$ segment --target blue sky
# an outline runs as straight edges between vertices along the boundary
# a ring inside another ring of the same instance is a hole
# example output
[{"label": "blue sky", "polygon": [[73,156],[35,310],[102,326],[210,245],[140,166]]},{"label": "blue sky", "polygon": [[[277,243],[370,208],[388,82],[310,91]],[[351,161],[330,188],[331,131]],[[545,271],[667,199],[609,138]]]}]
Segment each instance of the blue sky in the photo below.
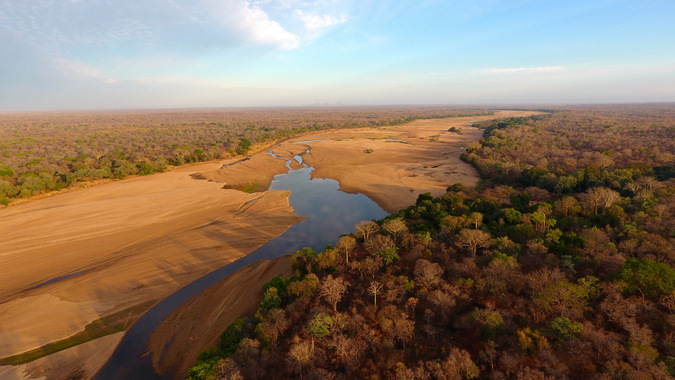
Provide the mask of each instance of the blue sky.
[{"label": "blue sky", "polygon": [[347,105],[414,104],[482,104],[652,102],[675,101],[675,2],[669,0],[546,1],[513,0],[409,1],[332,0],[314,1],[290,0],[2,0],[0,7],[0,111],[79,109],[287,106],[342,102]]}]

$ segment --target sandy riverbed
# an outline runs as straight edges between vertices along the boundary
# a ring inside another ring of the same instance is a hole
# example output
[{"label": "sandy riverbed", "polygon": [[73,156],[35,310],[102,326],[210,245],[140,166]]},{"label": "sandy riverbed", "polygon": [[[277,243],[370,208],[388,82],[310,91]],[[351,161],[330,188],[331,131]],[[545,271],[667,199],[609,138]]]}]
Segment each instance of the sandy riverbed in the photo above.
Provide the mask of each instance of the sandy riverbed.
[{"label": "sandy riverbed", "polygon": [[[194,180],[190,175],[200,170],[213,170],[221,164],[207,164],[156,175],[109,183],[0,210],[0,278],[4,279],[0,293],[0,357],[15,355],[68,337],[80,331],[90,322],[127,310],[126,324],[130,324],[154,303],[193,280],[254,250],[302,219],[294,213],[288,202],[288,192],[277,191],[249,194],[234,190],[224,190],[219,183]],[[35,287],[42,283],[76,273],[80,274],[43,286]]]},{"label": "sandy riverbed", "polygon": [[[312,151],[302,157],[307,164],[316,168],[311,176],[321,178],[330,178],[339,180],[342,191],[365,194],[390,213],[414,204],[419,194],[429,192],[435,196],[443,195],[450,184],[461,183],[467,186],[475,186],[479,180],[478,174],[472,166],[460,160],[462,148],[476,142],[482,137],[483,131],[470,126],[471,123],[496,118],[523,116],[536,114],[530,111],[497,111],[494,116],[482,116],[442,119],[420,120],[404,125],[375,128],[348,129],[308,134],[290,141],[275,149],[282,152],[290,145],[306,145]],[[450,127],[461,128],[462,134],[447,132]],[[324,140],[300,143],[296,141]]]}]

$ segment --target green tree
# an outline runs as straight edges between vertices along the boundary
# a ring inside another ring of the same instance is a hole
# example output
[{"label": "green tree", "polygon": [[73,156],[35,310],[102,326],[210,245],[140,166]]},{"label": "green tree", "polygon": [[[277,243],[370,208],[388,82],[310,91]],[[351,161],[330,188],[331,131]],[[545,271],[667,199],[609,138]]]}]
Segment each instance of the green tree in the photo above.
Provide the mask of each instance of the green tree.
[{"label": "green tree", "polygon": [[208,379],[214,376],[215,372],[215,362],[210,361],[208,362],[199,362],[193,366],[189,368],[187,376],[187,380],[195,380]]},{"label": "green tree", "polygon": [[288,285],[292,282],[288,278],[281,276],[276,275],[269,281],[263,285],[263,290],[266,291],[272,287],[277,288],[279,297],[285,297],[288,293]]},{"label": "green tree", "polygon": [[143,163],[138,164],[138,173],[141,175],[148,175],[153,173],[154,172],[154,168],[150,163],[146,162],[141,162]]},{"label": "green tree", "polygon": [[309,322],[308,327],[308,332],[312,338],[312,343],[311,348],[313,352],[314,348],[314,339],[320,340],[327,336],[331,333],[331,329],[333,325],[333,319],[329,316],[323,313],[319,313]]},{"label": "green tree", "polygon": [[640,293],[643,298],[647,297],[655,300],[666,294],[669,294],[675,290],[675,269],[666,264],[657,262],[651,259],[645,258],[629,258],[614,275],[614,279],[624,282],[623,291],[629,294]]},{"label": "green tree", "polygon": [[317,271],[318,267],[317,259],[318,255],[316,251],[308,247],[302,249],[295,252],[292,256],[292,267],[295,271],[301,275],[305,275],[309,273],[313,273]]},{"label": "green tree", "polygon": [[495,339],[496,336],[503,330],[505,326],[503,318],[501,314],[497,311],[492,310],[488,309],[478,309],[471,314],[471,318],[476,322],[482,325],[483,330],[482,333],[482,338],[490,340]]},{"label": "green tree", "polygon": [[400,256],[395,252],[397,252],[397,248],[398,247],[394,246],[393,247],[385,248],[381,250],[377,253],[382,259],[384,264],[386,265],[390,265],[391,264],[395,261],[399,261],[400,260]]},{"label": "green tree", "polygon": [[225,357],[232,355],[236,350],[239,344],[242,339],[242,332],[246,321],[244,318],[240,318],[228,326],[226,330],[220,335],[220,344],[222,352]]},{"label": "green tree", "polygon": [[277,288],[273,287],[269,287],[264,294],[262,299],[259,304],[259,308],[268,311],[280,307],[282,302],[281,298],[279,297]]},{"label": "green tree", "polygon": [[515,209],[511,208],[507,208],[503,210],[506,223],[513,225],[520,223],[521,219],[521,212]]},{"label": "green tree", "polygon": [[248,153],[252,147],[254,145],[253,144],[250,140],[246,138],[242,138],[239,142],[236,150],[238,154],[244,155]]},{"label": "green tree", "polygon": [[583,325],[580,323],[571,321],[571,320],[565,317],[558,317],[551,322],[550,329],[550,333],[560,344],[568,340],[575,338],[577,334],[581,333],[583,330]]}]

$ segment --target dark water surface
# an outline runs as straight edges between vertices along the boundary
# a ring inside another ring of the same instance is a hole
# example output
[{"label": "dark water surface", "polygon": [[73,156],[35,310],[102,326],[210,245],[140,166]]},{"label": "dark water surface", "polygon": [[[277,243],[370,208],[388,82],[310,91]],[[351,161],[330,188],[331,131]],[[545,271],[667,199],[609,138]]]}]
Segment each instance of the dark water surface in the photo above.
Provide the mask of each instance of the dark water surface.
[{"label": "dark water surface", "polygon": [[272,258],[293,252],[304,247],[311,247],[317,251],[321,251],[329,244],[335,244],[340,235],[352,232],[355,224],[363,220],[380,219],[388,214],[369,198],[361,194],[349,194],[339,191],[339,183],[331,179],[309,179],[314,168],[307,167],[297,170],[291,170],[286,174],[276,175],[269,189],[292,191],[289,200],[296,213],[307,219],[291,227],[283,234],[267,243],[255,251],[192,282],[163,300],[144,315],[130,328],[111,358],[95,377],[97,379],[163,379],[153,372],[150,356],[144,356],[150,336],[156,327],[174,310],[188,300],[237,270],[262,259]]}]

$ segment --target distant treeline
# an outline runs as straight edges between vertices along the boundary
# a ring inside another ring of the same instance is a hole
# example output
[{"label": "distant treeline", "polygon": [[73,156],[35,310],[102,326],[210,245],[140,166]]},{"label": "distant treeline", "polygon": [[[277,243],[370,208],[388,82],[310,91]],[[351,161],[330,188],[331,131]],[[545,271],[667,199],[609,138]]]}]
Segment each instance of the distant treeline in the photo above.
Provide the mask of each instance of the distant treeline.
[{"label": "distant treeline", "polygon": [[173,166],[247,154],[255,145],[268,143],[306,132],[327,129],[401,124],[422,118],[442,118],[491,114],[487,108],[429,107],[371,107],[252,109],[81,112],[67,113],[16,113],[0,114],[0,204],[6,205],[15,197],[28,197],[45,192],[63,189],[79,182],[108,178],[123,178],[130,175],[144,175],[164,171]]},{"label": "distant treeline", "polygon": [[562,194],[585,190],[597,186],[606,186],[617,189],[638,176],[651,176],[663,181],[675,176],[675,107],[657,106],[607,106],[591,108],[583,107],[566,110],[561,110],[550,115],[487,121],[474,124],[477,128],[485,128],[484,138],[481,142],[469,147],[462,157],[474,164],[484,178],[499,183],[515,184],[526,187],[531,186]]}]

